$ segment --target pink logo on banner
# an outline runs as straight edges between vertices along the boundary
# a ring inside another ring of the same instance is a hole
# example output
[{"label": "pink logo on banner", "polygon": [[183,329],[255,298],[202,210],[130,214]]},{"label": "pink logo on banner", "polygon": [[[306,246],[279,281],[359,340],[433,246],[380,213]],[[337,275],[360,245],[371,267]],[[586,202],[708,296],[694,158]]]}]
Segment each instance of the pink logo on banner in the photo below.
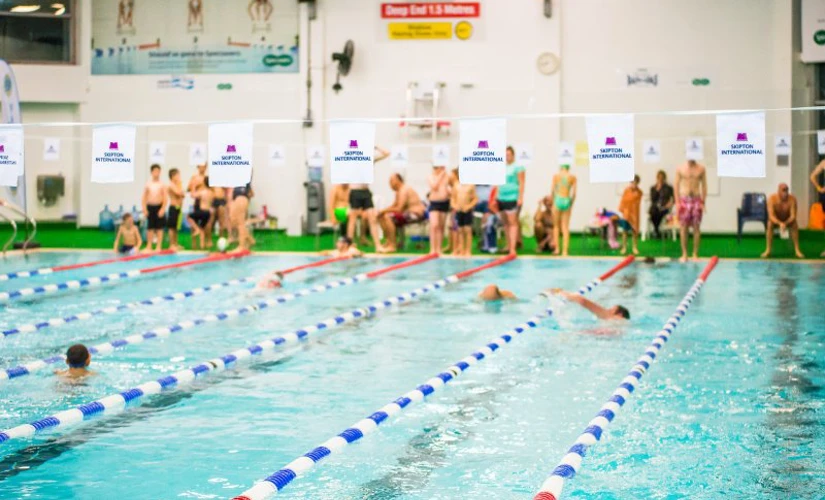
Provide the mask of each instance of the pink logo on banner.
[{"label": "pink logo on banner", "polygon": [[486,140],[480,140],[478,143],[477,149],[489,149],[488,141]]},{"label": "pink logo on banner", "polygon": [[605,144],[607,146],[616,146],[616,141],[615,137],[606,137]]},{"label": "pink logo on banner", "polygon": [[5,151],[4,145],[2,144],[0,144],[0,153],[4,153]]},{"label": "pink logo on banner", "polygon": [[747,142],[748,140],[748,138],[747,133],[737,133],[737,142]]},{"label": "pink logo on banner", "polygon": [[118,150],[118,142],[110,142],[109,145],[109,150]]},{"label": "pink logo on banner", "polygon": [[227,145],[226,152],[229,153],[235,153],[236,151],[236,147],[237,146],[229,144],[231,145]]},{"label": "pink logo on banner", "polygon": [[349,148],[352,149],[357,149],[358,147],[358,141],[356,140],[350,140],[349,143]]}]

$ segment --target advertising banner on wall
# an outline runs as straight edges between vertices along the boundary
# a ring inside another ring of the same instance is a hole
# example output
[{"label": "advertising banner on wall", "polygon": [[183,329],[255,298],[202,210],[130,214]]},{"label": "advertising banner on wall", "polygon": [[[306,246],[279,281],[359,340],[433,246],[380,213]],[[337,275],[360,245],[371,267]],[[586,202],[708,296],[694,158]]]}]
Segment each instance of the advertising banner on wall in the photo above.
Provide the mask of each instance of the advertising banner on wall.
[{"label": "advertising banner on wall", "polygon": [[720,114],[716,116],[717,126],[717,164],[719,177],[729,177],[762,178],[766,177],[766,143],[765,112],[756,113]]},{"label": "advertising banner on wall", "polygon": [[589,116],[586,120],[586,127],[590,158],[590,183],[628,182],[633,179],[635,158],[634,147],[634,115],[599,116]]},{"label": "advertising banner on wall", "polygon": [[825,0],[802,0],[801,9],[801,45],[802,49],[801,60],[806,63],[825,62]]},{"label": "advertising banner on wall", "polygon": [[[0,59],[0,92],[0,123],[11,124],[16,123],[20,123],[20,111],[19,96],[16,82],[11,68],[5,61]],[[14,186],[0,187],[0,199],[7,200],[26,212],[25,174],[18,178],[18,183]]]},{"label": "advertising banner on wall", "polygon": [[507,143],[506,127],[507,123],[505,119],[460,120],[460,150],[459,175],[462,183],[467,184],[492,185],[501,185],[505,183],[506,177],[506,170],[505,163]]},{"label": "advertising banner on wall", "polygon": [[251,181],[253,154],[253,125],[249,123],[221,123],[209,125],[208,136],[208,167],[210,186],[217,187],[228,187],[232,188],[246,185]]},{"label": "advertising banner on wall", "polygon": [[298,73],[298,55],[297,38],[299,26],[299,5],[293,0],[230,1],[184,0],[93,0],[92,18],[93,45],[92,75],[181,74]]},{"label": "advertising banner on wall", "polygon": [[93,127],[91,181],[95,183],[129,183],[134,182],[136,126],[130,125],[102,125]]},{"label": "advertising banner on wall", "polygon": [[331,183],[335,184],[348,183],[362,183],[371,184],[374,180],[374,156],[376,127],[374,123],[364,122],[332,122],[330,126]]},{"label": "advertising banner on wall", "polygon": [[0,186],[13,187],[17,187],[19,178],[24,172],[24,165],[23,130],[22,125],[0,125]]}]

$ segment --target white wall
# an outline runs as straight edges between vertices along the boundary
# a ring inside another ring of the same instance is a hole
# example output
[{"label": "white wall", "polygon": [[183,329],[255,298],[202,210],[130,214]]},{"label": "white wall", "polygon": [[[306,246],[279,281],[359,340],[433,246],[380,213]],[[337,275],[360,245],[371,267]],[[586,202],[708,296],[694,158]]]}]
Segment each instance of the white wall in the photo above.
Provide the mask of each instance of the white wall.
[{"label": "white wall", "polygon": [[[62,85],[50,85],[43,67],[15,67],[24,102],[75,103],[76,112],[62,103],[25,108],[24,121],[71,119],[83,121],[285,119],[300,120],[306,111],[305,73],[313,76],[312,99],[315,126],[306,130],[299,124],[255,126],[259,155],[264,155],[267,142],[287,143],[288,167],[272,173],[256,161],[257,204],[266,204],[293,233],[298,232],[305,205],[303,145],[327,140],[327,129],[322,120],[340,118],[384,118],[390,121],[378,125],[377,143],[385,147],[407,141],[413,156],[404,174],[423,193],[429,166],[429,136],[407,135],[397,124],[406,107],[405,90],[409,81],[445,81],[442,115],[501,115],[784,107],[802,104],[804,79],[792,46],[792,2],[768,0],[622,0],[556,0],[552,19],[544,18],[542,2],[482,0],[482,18],[476,22],[476,35],[469,41],[388,41],[380,12],[381,0],[318,0],[318,18],[308,26],[306,5],[302,3],[300,75],[195,75],[195,90],[157,89],[157,81],[165,76],[89,76],[91,1],[80,0],[79,67],[54,73]],[[799,176],[807,177],[808,165],[797,153],[801,139],[795,136],[793,179],[790,170],[770,166],[766,180],[718,179],[715,175],[715,122],[713,117],[643,117],[636,119],[636,140],[663,139],[663,165],[637,165],[646,187],[660,167],[671,173],[682,158],[685,136],[704,136],[711,183],[706,231],[735,230],[735,210],[744,191],[772,191],[780,179],[800,188]],[[146,176],[148,140],[168,141],[167,167],[179,167],[188,176],[188,143],[206,140],[205,126],[172,126],[139,130],[137,185],[103,186],[89,184],[89,127],[77,129],[71,183],[79,182],[80,223],[94,225],[103,203],[134,205]],[[528,171],[527,205],[530,211],[540,196],[549,191],[550,178],[557,168],[556,147],[559,140],[584,140],[583,119],[528,119],[511,117],[507,127],[511,143],[533,142],[537,157]],[[574,215],[574,227],[581,229],[597,206],[616,206],[622,186],[588,184],[586,169],[574,169],[581,179],[580,195]],[[340,95],[331,91],[335,70],[330,58],[350,38],[356,43],[355,63]],[[660,86],[652,89],[628,89],[624,82],[626,73],[644,67],[660,74]],[[545,51],[561,54],[561,71],[554,76],[543,76],[536,70],[536,56]],[[385,182],[390,164],[379,164],[374,189],[379,202],[389,204],[392,194]],[[768,114],[768,134],[791,132],[790,112]],[[697,89],[687,82],[694,77],[710,77],[711,86]],[[452,135],[443,139],[456,149],[458,125],[454,122]],[[217,91],[216,83],[232,82],[232,91]],[[43,146],[26,140],[37,156]],[[53,166],[35,165],[36,171],[53,170]],[[810,123],[793,117],[796,128]]]},{"label": "white wall", "polygon": [[[561,7],[563,37],[562,80],[562,103],[564,112],[625,112],[768,108],[789,107],[791,103],[792,19],[791,2],[768,0],[659,0],[655,2],[643,0],[608,1],[596,0],[563,0]],[[639,116],[636,120],[636,140],[662,138],[663,162],[659,165],[636,164],[644,186],[651,185],[659,168],[666,170],[671,181],[676,166],[684,160],[684,139],[689,136],[705,136],[706,163],[709,173],[709,194],[707,215],[702,226],[709,231],[735,231],[736,208],[740,205],[742,192],[774,192],[777,182],[790,182],[790,169],[776,167],[769,158],[767,179],[720,179],[716,176],[715,145],[715,117]],[[611,199],[617,204],[621,187],[589,184],[587,169],[578,169],[581,196],[572,220],[575,227],[583,227],[595,209]],[[627,88],[625,76],[639,68],[647,68],[659,74],[660,84],[654,88]],[[772,134],[791,133],[790,113],[772,112],[767,115],[768,142],[772,142]],[[564,140],[585,140],[583,119],[568,119],[563,121],[562,134]],[[694,87],[688,82],[695,77],[708,77],[712,84],[707,87]],[[800,166],[795,175],[806,175]]]}]

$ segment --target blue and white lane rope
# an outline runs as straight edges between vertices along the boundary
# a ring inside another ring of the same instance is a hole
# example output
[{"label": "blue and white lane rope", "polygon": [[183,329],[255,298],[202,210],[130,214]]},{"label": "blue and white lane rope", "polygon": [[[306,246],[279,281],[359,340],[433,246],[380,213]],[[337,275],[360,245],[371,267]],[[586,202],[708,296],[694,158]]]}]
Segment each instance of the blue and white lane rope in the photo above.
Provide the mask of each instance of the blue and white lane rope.
[{"label": "blue and white lane rope", "polygon": [[[468,356],[450,366],[444,371],[349,427],[339,434],[323,443],[269,476],[232,500],[265,500],[279,492],[299,476],[307,472],[324,459],[344,449],[347,445],[357,441],[376,430],[378,426],[407,408],[416,402],[421,402],[428,396],[459,376],[470,367],[492,355],[495,351],[511,342],[515,336],[537,327],[543,319],[551,317],[554,312],[549,308],[544,311],[528,319],[523,323],[495,338]],[[585,295],[608,278],[632,262],[633,258],[629,257],[610,271],[579,289],[578,294]]]},{"label": "blue and white lane rope", "polygon": [[89,312],[83,312],[60,318],[53,318],[4,330],[0,332],[5,337],[23,333],[29,333],[56,326],[60,326],[69,323],[86,320],[103,315],[112,314],[145,306],[150,306],[162,303],[183,300],[209,292],[254,281],[256,277],[246,277],[196,288],[186,291],[169,294],[100,309]]},{"label": "blue and white lane rope", "polygon": [[[395,270],[419,264],[436,257],[430,256],[424,256],[380,269],[367,273],[362,273],[353,277],[332,281],[325,284],[303,289],[296,292],[282,295],[250,305],[174,324],[166,327],[155,329],[139,334],[89,347],[89,353],[97,355],[104,355],[110,353],[116,349],[154,339],[168,337],[173,333],[211,322],[224,321],[247,313],[260,311],[276,305],[283,304],[314,293],[321,293],[336,288],[346,286],[379,276]],[[59,354],[7,369],[0,369],[0,384],[6,381],[23,377],[29,375],[65,360],[65,355]]]},{"label": "blue and white lane rope", "polygon": [[132,278],[141,275],[141,270],[126,271],[128,272],[112,273],[107,275],[76,280],[71,280],[63,283],[51,284],[4,292],[0,292],[0,302],[5,302],[12,299],[16,299],[34,295],[47,294],[55,293],[60,291],[74,289],[79,289]]},{"label": "blue and white lane rope", "polygon": [[607,401],[585,429],[542,485],[538,493],[534,496],[532,500],[559,500],[566,480],[572,479],[579,470],[588,448],[597,443],[653,362],[659,352],[683,318],[712,271],[718,262],[718,257],[713,257],[703,272],[690,289],[677,308],[675,313],[671,316],[646,350]]},{"label": "blue and white lane rope", "polygon": [[[372,316],[380,310],[389,308],[412,300],[469,276],[468,270],[406,293],[376,302],[366,307],[357,309],[276,337],[199,364],[192,367],[104,398],[25,424],[0,432],[0,444],[19,439],[29,438],[42,431],[55,429],[79,423],[85,420],[100,416],[121,413],[128,404],[135,404],[145,396],[155,395],[167,389],[178,388],[191,384],[198,377],[232,368],[237,363],[276,349],[287,347],[308,339],[313,333]],[[507,262],[514,258],[510,256],[494,260],[495,266]],[[491,267],[491,263],[471,270],[476,272]]]},{"label": "blue and white lane rope", "polygon": [[162,250],[164,251],[136,255],[124,257],[118,257],[95,261],[78,263],[31,270],[13,272],[0,274],[0,281],[6,281],[14,279],[26,278],[41,275],[46,275],[58,272],[74,270],[108,264],[128,262],[150,258],[158,256],[174,254],[174,250]]}]

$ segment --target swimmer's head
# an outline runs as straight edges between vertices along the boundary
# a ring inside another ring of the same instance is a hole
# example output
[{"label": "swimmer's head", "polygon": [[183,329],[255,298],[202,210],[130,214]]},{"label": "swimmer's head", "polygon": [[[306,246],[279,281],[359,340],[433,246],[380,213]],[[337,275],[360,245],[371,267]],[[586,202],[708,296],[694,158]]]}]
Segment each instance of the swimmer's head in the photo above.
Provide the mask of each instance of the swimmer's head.
[{"label": "swimmer's head", "polygon": [[75,344],[68,349],[66,355],[66,363],[71,368],[84,368],[90,365],[91,360],[91,356],[87,348],[81,344]]},{"label": "swimmer's head", "polygon": [[168,174],[171,181],[177,181],[180,175],[180,171],[176,168],[173,168],[169,170]]},{"label": "swimmer's head", "polygon": [[506,150],[506,160],[507,164],[512,164],[515,160],[515,151],[513,147],[512,146],[508,146]]},{"label": "swimmer's head", "polygon": [[154,180],[158,180],[158,179],[160,175],[161,169],[160,165],[156,164],[152,164],[154,165],[151,165],[150,170],[151,175]]},{"label": "swimmer's head", "polygon": [[203,184],[205,188],[209,188],[210,187],[209,182],[209,177],[207,176],[205,176],[203,182]]},{"label": "swimmer's head", "polygon": [[655,257],[650,256],[646,256],[645,258],[644,256],[643,262],[646,264],[655,264],[656,262],[656,261]]},{"label": "swimmer's head", "polygon": [[623,306],[619,305],[614,305],[610,310],[613,315],[617,317],[620,317],[626,320],[630,320],[630,314],[628,309]]},{"label": "swimmer's head", "polygon": [[341,236],[337,241],[336,245],[336,249],[340,252],[344,252],[348,250],[352,245],[352,241],[349,237],[345,236]]},{"label": "swimmer's head", "polygon": [[568,164],[564,164],[560,165],[560,167],[561,170],[569,171],[570,167],[570,165]]},{"label": "swimmer's head", "polygon": [[271,289],[281,288],[282,286],[280,279],[278,279],[277,275],[274,275],[269,278],[265,284],[266,288]]},{"label": "swimmer's head", "polygon": [[403,185],[404,181],[402,176],[398,173],[394,173],[390,178],[389,182],[391,189],[397,190]]},{"label": "swimmer's head", "polygon": [[201,164],[197,166],[197,169],[200,175],[205,175],[205,174],[207,170],[207,165],[205,164]]},{"label": "swimmer's head", "polygon": [[492,284],[485,287],[479,295],[479,298],[486,301],[492,301],[501,300],[503,297],[500,290],[498,286],[494,284]]},{"label": "swimmer's head", "polygon": [[545,196],[544,196],[542,200],[544,205],[548,210],[552,210],[553,204],[553,197],[549,195]]},{"label": "swimmer's head", "polygon": [[635,175],[633,180],[632,183],[634,186],[638,187],[640,183],[640,177],[639,175]]},{"label": "swimmer's head", "polygon": [[133,223],[133,218],[132,214],[128,213],[124,213],[122,217],[122,223],[127,227],[131,227]]}]

